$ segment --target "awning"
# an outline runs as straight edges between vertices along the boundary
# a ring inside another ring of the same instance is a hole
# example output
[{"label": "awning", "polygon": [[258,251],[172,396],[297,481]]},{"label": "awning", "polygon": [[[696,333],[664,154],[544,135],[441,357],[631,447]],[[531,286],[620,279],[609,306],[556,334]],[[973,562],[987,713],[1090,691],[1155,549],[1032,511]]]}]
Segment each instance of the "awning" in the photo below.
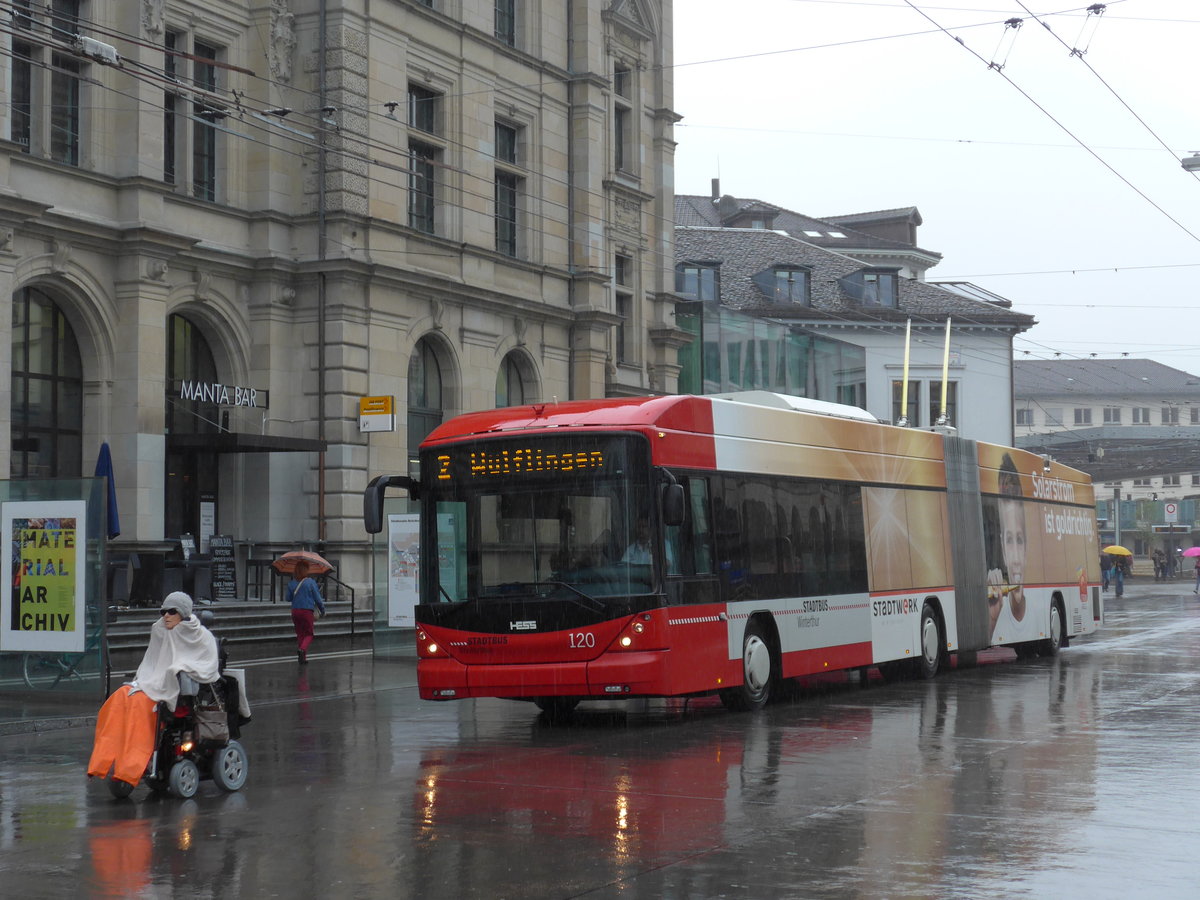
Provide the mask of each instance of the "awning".
[{"label": "awning", "polygon": [[285,436],[230,432],[220,432],[207,434],[173,434],[167,436],[167,450],[175,452],[248,453],[275,452],[321,452],[326,450],[328,445],[326,441]]}]

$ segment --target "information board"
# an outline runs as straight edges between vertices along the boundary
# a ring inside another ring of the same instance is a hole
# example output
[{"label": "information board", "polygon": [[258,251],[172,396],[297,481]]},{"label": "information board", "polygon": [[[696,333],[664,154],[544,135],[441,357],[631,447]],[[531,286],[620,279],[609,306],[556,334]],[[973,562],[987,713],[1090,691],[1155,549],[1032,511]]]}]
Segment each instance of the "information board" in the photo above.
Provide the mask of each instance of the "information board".
[{"label": "information board", "polygon": [[213,535],[209,542],[211,557],[210,576],[212,599],[216,601],[237,599],[237,587],[236,567],[233,537],[228,535]]}]

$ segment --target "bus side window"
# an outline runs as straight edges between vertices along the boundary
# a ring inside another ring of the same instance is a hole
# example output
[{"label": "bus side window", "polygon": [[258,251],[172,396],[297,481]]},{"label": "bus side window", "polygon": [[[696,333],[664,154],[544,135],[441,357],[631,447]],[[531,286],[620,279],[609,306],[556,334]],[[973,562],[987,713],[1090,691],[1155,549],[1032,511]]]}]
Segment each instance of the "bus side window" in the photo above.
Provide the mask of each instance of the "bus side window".
[{"label": "bus side window", "polygon": [[717,571],[720,577],[722,601],[727,602],[744,599],[751,596],[745,550],[747,536],[744,532],[737,501],[741,492],[740,482],[735,478],[727,476],[714,479],[713,520]]},{"label": "bus side window", "polygon": [[694,565],[693,571],[697,574],[712,574],[713,568],[712,530],[710,516],[709,491],[708,481],[703,478],[690,478],[687,484],[690,531],[692,546],[691,559]]},{"label": "bus side window", "polygon": [[685,477],[680,479],[685,491],[684,520],[682,526],[668,526],[665,530],[667,575],[690,575],[711,573],[712,550],[708,506],[708,484],[703,478]]},{"label": "bus side window", "polygon": [[748,479],[742,483],[743,512],[742,519],[743,535],[746,543],[745,556],[748,567],[748,574],[753,596],[759,598],[771,598],[779,596],[779,577],[778,550],[775,538],[772,516],[772,493],[769,483],[762,479]]}]

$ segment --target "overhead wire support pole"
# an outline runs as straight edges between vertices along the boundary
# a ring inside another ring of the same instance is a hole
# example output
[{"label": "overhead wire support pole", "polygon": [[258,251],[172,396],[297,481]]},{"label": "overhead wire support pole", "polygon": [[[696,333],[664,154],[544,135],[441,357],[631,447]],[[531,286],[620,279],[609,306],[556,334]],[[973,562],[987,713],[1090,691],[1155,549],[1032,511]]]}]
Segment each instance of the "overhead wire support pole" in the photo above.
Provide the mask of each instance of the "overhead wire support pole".
[{"label": "overhead wire support pole", "polygon": [[[317,305],[318,383],[317,387],[318,419],[318,438],[323,443],[326,437],[325,390],[326,375],[325,361],[326,274],[325,269],[327,234],[326,186],[327,168],[327,129],[321,128],[319,132],[318,155],[318,222],[318,290]],[[326,65],[327,43],[327,0],[320,0],[318,19],[319,104],[323,110],[327,105],[327,76]],[[326,455],[323,449],[318,452],[318,503],[317,516],[318,540],[323,548],[326,536],[325,491],[325,471]]]}]

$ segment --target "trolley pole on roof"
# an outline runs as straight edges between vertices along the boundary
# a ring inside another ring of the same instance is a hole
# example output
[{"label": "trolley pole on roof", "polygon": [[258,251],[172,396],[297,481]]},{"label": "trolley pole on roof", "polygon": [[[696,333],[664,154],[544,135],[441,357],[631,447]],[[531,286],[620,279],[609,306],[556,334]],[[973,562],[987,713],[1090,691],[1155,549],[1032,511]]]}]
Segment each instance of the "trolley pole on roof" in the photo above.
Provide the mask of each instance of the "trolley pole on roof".
[{"label": "trolley pole on roof", "polygon": [[911,319],[907,319],[906,324],[901,393],[900,415],[896,423],[898,427],[908,427],[907,405],[908,401],[908,381],[910,353]]},{"label": "trolley pole on roof", "polygon": [[948,411],[948,365],[950,352],[951,318],[947,317],[945,331],[945,339],[942,370],[940,415],[936,424],[942,426],[950,425],[947,415]]}]

